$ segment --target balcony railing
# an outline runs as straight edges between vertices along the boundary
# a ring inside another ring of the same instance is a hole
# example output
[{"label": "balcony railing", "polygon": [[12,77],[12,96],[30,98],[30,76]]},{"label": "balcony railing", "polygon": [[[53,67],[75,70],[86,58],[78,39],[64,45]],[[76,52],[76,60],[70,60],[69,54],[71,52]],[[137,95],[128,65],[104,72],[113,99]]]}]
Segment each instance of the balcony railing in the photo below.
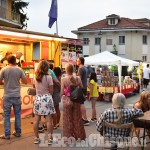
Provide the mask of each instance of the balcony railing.
[{"label": "balcony railing", "polygon": [[16,12],[11,12],[11,16],[12,20],[18,23],[20,23],[20,14],[14,13]]},{"label": "balcony railing", "polygon": [[7,19],[5,20],[10,20],[15,22],[20,23],[20,15],[14,12],[10,11],[9,10],[5,8],[0,6],[0,18]]}]

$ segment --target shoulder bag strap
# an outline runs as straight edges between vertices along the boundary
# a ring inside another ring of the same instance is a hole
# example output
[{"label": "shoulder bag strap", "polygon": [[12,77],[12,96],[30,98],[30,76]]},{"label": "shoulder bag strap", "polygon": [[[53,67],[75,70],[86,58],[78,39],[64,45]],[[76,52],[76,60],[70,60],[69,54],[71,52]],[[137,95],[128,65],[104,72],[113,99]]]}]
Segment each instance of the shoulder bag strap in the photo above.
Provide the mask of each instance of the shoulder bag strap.
[{"label": "shoulder bag strap", "polygon": [[79,82],[78,77],[76,77],[76,85],[80,87],[81,87],[80,83]]}]

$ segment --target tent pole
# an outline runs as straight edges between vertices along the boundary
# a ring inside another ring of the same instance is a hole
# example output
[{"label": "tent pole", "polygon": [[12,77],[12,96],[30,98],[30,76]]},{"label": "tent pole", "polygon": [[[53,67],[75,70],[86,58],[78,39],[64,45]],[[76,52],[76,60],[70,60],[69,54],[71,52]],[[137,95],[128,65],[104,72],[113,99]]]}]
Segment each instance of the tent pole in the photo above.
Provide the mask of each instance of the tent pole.
[{"label": "tent pole", "polygon": [[120,93],[122,93],[122,87],[121,78],[121,74],[122,70],[121,61],[119,59],[118,63],[119,61],[118,66],[118,70],[119,82],[120,89]]}]

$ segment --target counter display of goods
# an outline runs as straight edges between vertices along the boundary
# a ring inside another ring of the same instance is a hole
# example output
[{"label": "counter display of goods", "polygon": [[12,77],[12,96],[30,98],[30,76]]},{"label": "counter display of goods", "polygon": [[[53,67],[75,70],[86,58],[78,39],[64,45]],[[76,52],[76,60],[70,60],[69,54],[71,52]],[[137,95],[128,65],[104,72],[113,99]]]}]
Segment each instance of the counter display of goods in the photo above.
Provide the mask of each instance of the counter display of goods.
[{"label": "counter display of goods", "polygon": [[22,67],[21,67],[24,71],[27,78],[27,80],[28,84],[32,84],[32,82],[35,70],[34,72],[34,62],[24,62],[23,64],[22,62]]},{"label": "counter display of goods", "polygon": [[[97,75],[98,82],[97,80],[99,95],[99,96],[98,100],[111,101],[111,99],[114,93],[116,93],[120,92],[120,87],[118,83],[119,83],[119,78],[118,76],[114,76],[114,72],[108,71],[103,71],[101,75]],[[131,79],[129,79],[129,76],[126,76],[124,81],[123,82],[123,77],[121,78],[122,84],[122,89],[121,87],[122,91],[121,92],[125,95],[127,95],[134,92],[135,91],[137,91],[139,87],[138,83],[135,82]],[[88,90],[89,92],[89,89]]]},{"label": "counter display of goods", "polygon": [[[104,86],[98,86],[98,89],[99,93],[104,94],[102,95],[108,97],[109,94],[109,97],[114,93],[116,93],[120,92],[120,87],[118,86],[109,86],[111,87],[107,86],[108,87]],[[122,93],[125,95],[127,95],[134,92],[135,91],[137,91],[139,87],[138,83],[134,84],[126,84],[122,85]],[[105,99],[103,96],[104,102],[105,100]],[[109,101],[107,100],[105,101]],[[107,98],[108,99],[107,97],[106,100]]]},{"label": "counter display of goods", "polygon": [[[23,70],[27,78],[27,83],[28,83],[27,85],[21,84],[21,103],[22,101],[21,110],[22,108],[21,112],[21,116],[22,118],[32,114],[33,103],[34,97],[35,96],[31,96],[27,94],[27,91],[29,87],[32,87],[32,82],[34,74],[34,62],[23,62],[21,67]],[[3,112],[3,99],[2,99],[4,91],[3,85],[0,85],[0,114],[4,113]],[[13,115],[10,117],[13,118]]]},{"label": "counter display of goods", "polygon": [[109,71],[103,71],[102,74],[102,86],[114,86],[118,85],[119,79],[117,76],[114,76],[114,73]]},{"label": "counter display of goods", "polygon": [[[33,87],[32,86],[28,84],[26,85],[22,84],[21,87],[21,103],[22,101],[21,110],[22,108],[21,113],[21,117],[23,118],[27,116],[32,114],[32,110],[33,106],[34,96],[31,96],[27,94],[27,91],[29,87]],[[3,89],[3,85],[0,85],[0,113],[3,113],[3,99],[2,99],[4,91]],[[13,117],[13,116],[14,115],[10,116]]]}]

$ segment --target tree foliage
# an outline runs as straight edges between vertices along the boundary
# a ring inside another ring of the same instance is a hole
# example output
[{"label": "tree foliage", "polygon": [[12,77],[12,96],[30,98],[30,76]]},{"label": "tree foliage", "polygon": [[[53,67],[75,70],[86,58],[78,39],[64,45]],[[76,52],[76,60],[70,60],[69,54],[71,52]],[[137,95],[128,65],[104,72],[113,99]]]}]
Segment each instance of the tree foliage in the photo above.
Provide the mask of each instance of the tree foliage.
[{"label": "tree foliage", "polygon": [[28,9],[27,8],[27,7],[29,3],[30,2],[24,2],[21,0],[12,0],[12,11],[20,15],[20,22],[22,25],[22,30],[23,28],[26,29],[27,27],[27,20],[29,20],[28,16],[27,15],[24,11],[24,8]]}]

